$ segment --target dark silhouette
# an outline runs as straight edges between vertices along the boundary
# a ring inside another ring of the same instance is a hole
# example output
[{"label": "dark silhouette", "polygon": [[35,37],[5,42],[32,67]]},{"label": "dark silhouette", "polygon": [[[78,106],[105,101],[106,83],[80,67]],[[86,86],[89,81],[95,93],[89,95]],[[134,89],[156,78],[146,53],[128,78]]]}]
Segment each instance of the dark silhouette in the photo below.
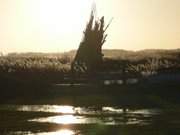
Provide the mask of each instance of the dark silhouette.
[{"label": "dark silhouette", "polygon": [[104,17],[103,16],[100,20],[96,19],[95,18],[93,11],[91,13],[90,19],[88,23],[84,32],[84,36],[82,42],[81,42],[78,50],[74,60],[72,63],[71,70],[74,72],[94,72],[98,70],[99,70],[103,60],[102,47],[103,45],[106,41],[107,34],[105,34],[105,32],[109,26],[110,24],[110,23],[105,27]]}]

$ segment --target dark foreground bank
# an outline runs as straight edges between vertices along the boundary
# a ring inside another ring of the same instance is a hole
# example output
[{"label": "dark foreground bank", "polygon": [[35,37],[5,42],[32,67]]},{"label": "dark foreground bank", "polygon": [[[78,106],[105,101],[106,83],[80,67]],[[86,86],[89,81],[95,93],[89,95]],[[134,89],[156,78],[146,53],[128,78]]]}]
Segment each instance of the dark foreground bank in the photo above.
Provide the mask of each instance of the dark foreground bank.
[{"label": "dark foreground bank", "polygon": [[101,85],[88,83],[84,84],[40,84],[36,82],[27,84],[6,82],[6,83],[0,85],[1,89],[0,100],[0,134],[5,135],[56,135],[54,134],[63,135],[107,135],[111,134],[118,135],[122,134],[131,135],[140,135],[138,134],[147,135],[167,135],[171,134],[176,135],[180,135],[180,97],[179,99],[180,91],[180,86],[178,83],[150,84],[140,83],[136,84],[122,85],[115,84],[109,85]]}]

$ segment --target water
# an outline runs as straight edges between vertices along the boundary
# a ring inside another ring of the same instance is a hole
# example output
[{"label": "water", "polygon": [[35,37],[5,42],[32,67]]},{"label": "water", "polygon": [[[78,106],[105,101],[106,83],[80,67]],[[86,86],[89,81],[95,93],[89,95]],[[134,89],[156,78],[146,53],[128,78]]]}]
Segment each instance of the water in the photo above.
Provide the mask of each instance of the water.
[{"label": "water", "polygon": [[131,127],[133,132],[135,129],[132,127],[141,128],[152,127],[153,123],[157,123],[157,120],[162,120],[164,116],[164,112],[159,109],[132,109],[116,107],[110,107],[106,106],[100,107],[93,106],[89,107],[76,107],[72,106],[50,105],[0,105],[0,112],[1,114],[0,118],[2,125],[0,125],[0,131],[2,134],[13,135],[69,135],[73,135],[98,134],[110,134],[115,132],[115,134],[120,132],[121,130],[125,132],[131,132]]},{"label": "water", "polygon": [[[58,131],[52,132],[45,132],[37,133],[34,135],[73,135],[79,134],[78,133],[71,130],[65,129],[63,129]],[[33,135],[35,134],[34,133],[28,132],[11,132],[7,134],[12,135],[23,135],[21,134],[26,135]]]},{"label": "water", "polygon": [[[110,85],[115,84],[120,85],[124,84],[123,80],[105,80],[104,83],[104,85]],[[130,78],[132,79],[127,79],[126,82],[126,84],[136,84],[140,81],[136,78]]]}]

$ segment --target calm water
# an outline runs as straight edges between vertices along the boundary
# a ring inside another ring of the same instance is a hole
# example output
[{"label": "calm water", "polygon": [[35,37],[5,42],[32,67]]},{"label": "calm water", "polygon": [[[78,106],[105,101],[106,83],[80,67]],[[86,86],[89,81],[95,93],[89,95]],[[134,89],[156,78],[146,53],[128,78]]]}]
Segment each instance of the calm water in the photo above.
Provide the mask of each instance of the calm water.
[{"label": "calm water", "polygon": [[[103,127],[103,129],[108,129],[107,131],[112,130],[109,132],[118,131],[121,127],[126,128],[131,127],[129,128],[136,127],[151,127],[157,119],[163,120],[164,114],[163,110],[157,109],[127,109],[129,108],[124,109],[117,107],[110,107],[106,106],[102,107],[94,107],[96,106],[88,107],[77,107],[71,106],[49,105],[0,105],[0,112],[8,112],[9,114],[4,113],[2,117],[6,117],[6,121],[13,122],[18,128],[10,128],[13,124],[6,123],[5,128],[7,127],[8,131],[3,131],[2,134],[15,135],[55,135],[71,135],[98,134],[102,129],[102,128],[94,130],[95,127]],[[28,131],[26,127],[25,131],[22,126],[26,126],[27,123],[31,125]],[[49,127],[54,127],[49,130],[41,127],[46,126],[47,123]],[[35,126],[36,124],[40,125],[39,128]],[[23,129],[23,131],[19,131],[18,129]],[[119,131],[114,134],[119,134]],[[30,115],[33,114],[33,116]],[[158,123],[161,124],[163,123]]]}]

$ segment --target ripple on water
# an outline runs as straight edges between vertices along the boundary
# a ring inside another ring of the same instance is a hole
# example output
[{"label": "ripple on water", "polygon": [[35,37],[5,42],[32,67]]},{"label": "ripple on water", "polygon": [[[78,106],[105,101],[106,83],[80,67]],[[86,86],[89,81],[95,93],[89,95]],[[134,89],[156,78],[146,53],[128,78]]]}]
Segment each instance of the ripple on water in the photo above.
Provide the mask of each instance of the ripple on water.
[{"label": "ripple on water", "polygon": [[27,132],[17,131],[19,132],[9,132],[8,135],[74,135],[78,134],[74,131],[69,129],[62,129],[57,131],[51,132],[47,132],[33,133],[29,131]]},{"label": "ripple on water", "polygon": [[33,119],[29,119],[26,121],[30,122],[49,123],[53,123],[66,125],[75,124],[93,124],[112,125],[119,125],[123,124],[124,125],[135,124],[142,125],[150,123],[154,115],[159,115],[160,111],[156,109],[137,109],[139,110],[124,109],[116,107],[77,107],[71,106],[51,105],[0,105],[0,110],[20,111],[29,112],[50,112],[55,113],[54,116],[44,117],[38,117]]}]

